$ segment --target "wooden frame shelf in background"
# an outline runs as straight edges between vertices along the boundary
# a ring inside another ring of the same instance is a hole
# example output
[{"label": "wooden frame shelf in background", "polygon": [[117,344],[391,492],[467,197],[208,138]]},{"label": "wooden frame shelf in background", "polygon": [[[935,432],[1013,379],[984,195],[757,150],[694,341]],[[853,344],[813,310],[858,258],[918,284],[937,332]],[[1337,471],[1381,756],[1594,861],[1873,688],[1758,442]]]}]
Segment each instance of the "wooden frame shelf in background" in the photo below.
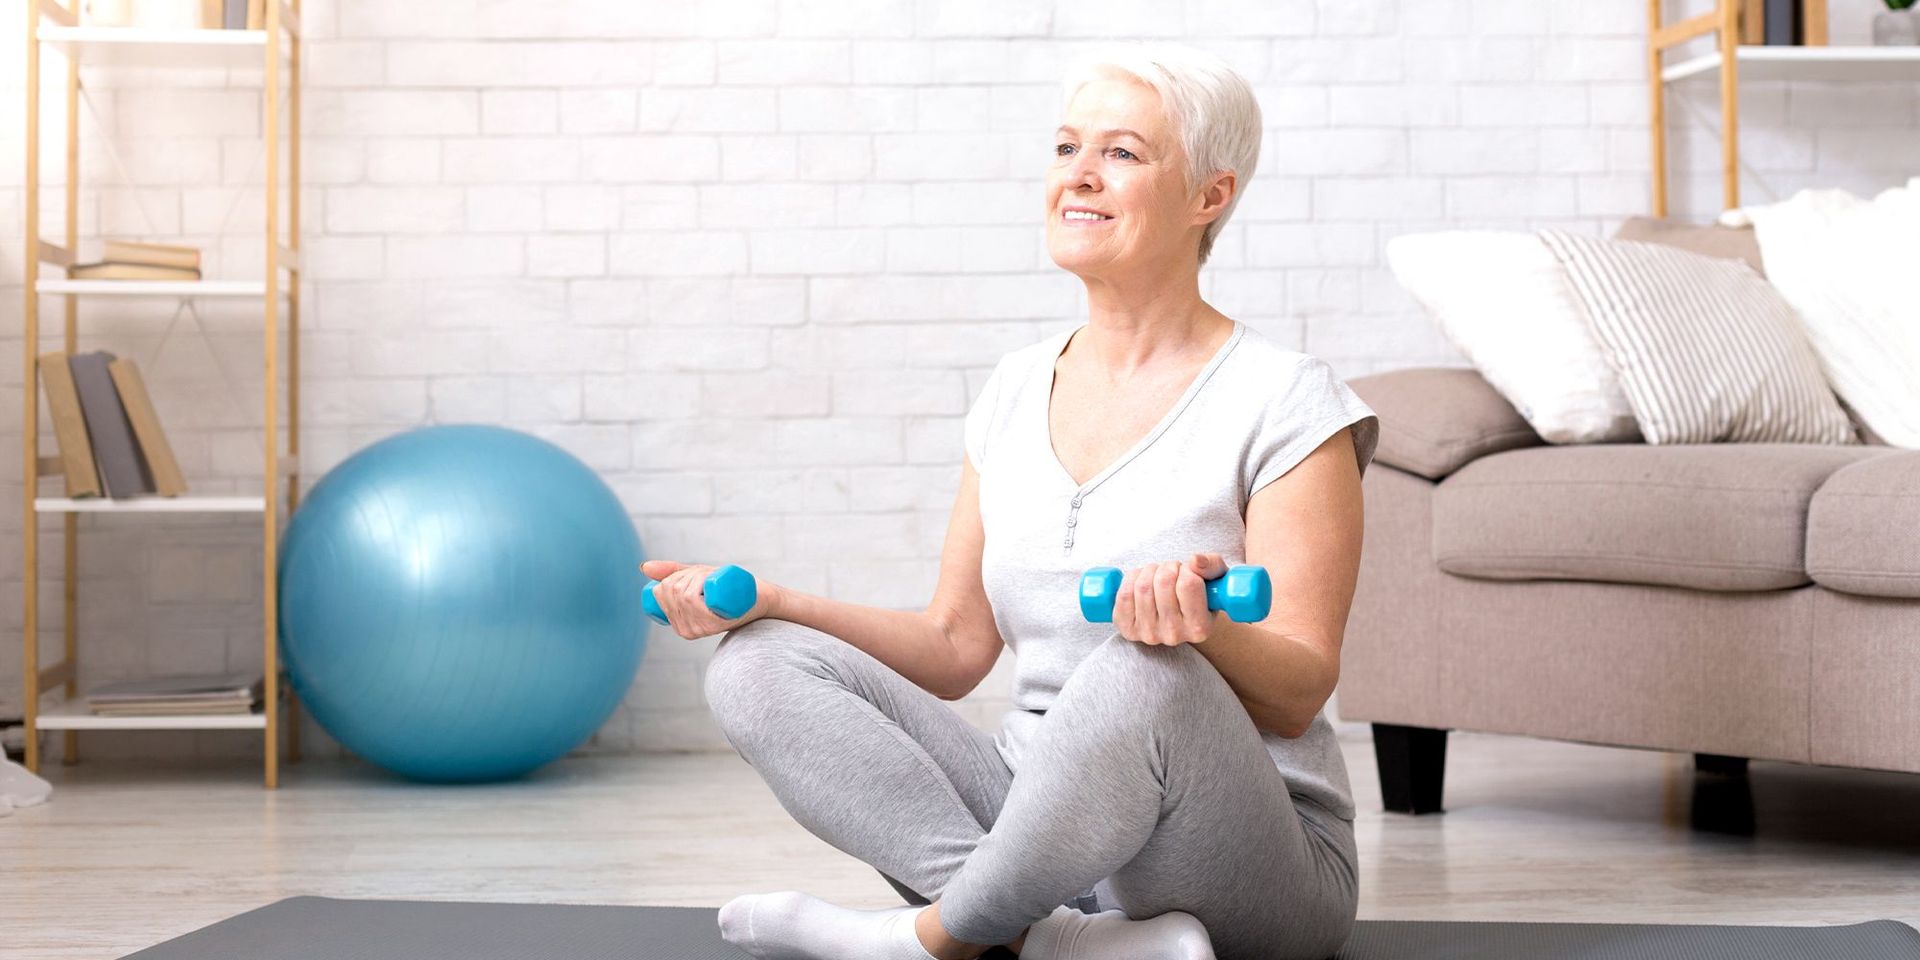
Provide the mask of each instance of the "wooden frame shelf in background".
[{"label": "wooden frame shelf in background", "polygon": [[[1665,98],[1666,84],[1717,75],[1720,89],[1723,209],[1739,206],[1738,95],[1740,79],[1828,81],[1883,80],[1920,80],[1920,47],[1828,46],[1829,27],[1827,0],[1803,0],[1803,45],[1752,45],[1739,42],[1755,35],[1742,20],[1742,10],[1758,8],[1758,0],[1716,0],[1714,10],[1670,24],[1664,22],[1662,0],[1649,0],[1648,77],[1651,99],[1652,215],[1668,216],[1668,184]],[[1709,34],[1715,35],[1713,51],[1668,65],[1664,52]]]},{"label": "wooden frame shelf in background", "polygon": [[[77,731],[111,729],[263,729],[265,787],[278,787],[283,694],[288,761],[299,759],[298,711],[279,662],[277,639],[277,555],[282,490],[288,516],[298,503],[301,71],[300,0],[266,1],[264,30],[235,30],[83,26],[72,8],[54,0],[26,0],[26,60],[24,392],[23,658],[27,768],[40,769],[39,730],[64,730],[63,763],[79,761]],[[148,298],[255,298],[261,303],[264,369],[262,495],[72,499],[41,494],[41,480],[62,475],[59,460],[40,451],[39,406],[40,300],[50,295],[64,300],[64,349],[71,355],[77,348],[77,301],[82,296]],[[180,281],[72,280],[65,275],[78,244],[80,65],[116,68],[227,68],[230,80],[256,78],[262,92],[265,224],[260,279]],[[157,512],[259,513],[263,546],[262,648],[264,672],[263,713],[120,717],[94,716],[80,695],[76,632],[78,515]],[[66,59],[65,243],[48,243],[40,234],[41,53],[50,52]],[[40,666],[38,524],[42,513],[62,514],[64,541],[64,657],[59,664]],[[282,454],[277,402],[281,383],[280,321],[283,302],[286,322],[287,453]],[[42,710],[41,698],[60,687],[64,701]],[[287,106],[280,108],[281,68],[285,67]],[[282,170],[282,120],[286,128],[285,177]],[[280,212],[283,190],[287,208],[284,236]],[[41,269],[59,270],[60,276],[41,278]]]}]

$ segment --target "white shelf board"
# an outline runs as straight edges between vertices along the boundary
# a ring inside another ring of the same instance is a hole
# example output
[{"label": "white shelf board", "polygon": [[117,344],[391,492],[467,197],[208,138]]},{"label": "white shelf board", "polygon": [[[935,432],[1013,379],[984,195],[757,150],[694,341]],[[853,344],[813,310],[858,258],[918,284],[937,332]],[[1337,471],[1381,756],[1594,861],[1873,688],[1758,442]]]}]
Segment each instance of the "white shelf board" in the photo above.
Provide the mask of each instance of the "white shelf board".
[{"label": "white shelf board", "polygon": [[182,67],[193,68],[264,67],[266,35],[265,30],[165,29],[118,26],[75,26],[41,25],[37,33],[41,42],[88,66],[152,68]]},{"label": "white shelf board", "polygon": [[166,497],[147,495],[129,498],[104,497],[79,499],[39,497],[34,500],[35,511],[39,513],[96,512],[264,512],[265,503],[264,496],[188,496]]},{"label": "white shelf board", "polygon": [[[1863,45],[1775,46],[1744,45],[1734,48],[1740,81],[1791,80],[1818,81],[1920,81],[1920,46],[1875,46]],[[1663,80],[1670,82],[1697,76],[1717,78],[1722,56],[1715,52],[1671,64],[1662,69]]]},{"label": "white shelf board", "polygon": [[266,288],[264,281],[205,280],[197,281],[163,280],[90,280],[44,279],[36,282],[36,291],[42,294],[73,294],[127,296],[192,297],[264,297]]},{"label": "white shelf board", "polygon": [[95,716],[83,699],[62,703],[42,711],[36,718],[36,727],[41,730],[166,729],[265,729],[267,717],[263,711],[246,714],[196,714],[161,716]]}]

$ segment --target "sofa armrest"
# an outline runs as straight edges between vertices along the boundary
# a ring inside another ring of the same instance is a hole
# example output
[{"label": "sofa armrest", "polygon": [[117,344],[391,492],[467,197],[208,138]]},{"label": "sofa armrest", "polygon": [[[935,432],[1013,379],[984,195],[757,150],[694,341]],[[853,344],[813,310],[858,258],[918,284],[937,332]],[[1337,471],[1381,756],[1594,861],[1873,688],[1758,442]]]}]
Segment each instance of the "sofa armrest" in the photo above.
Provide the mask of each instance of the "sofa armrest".
[{"label": "sofa armrest", "polygon": [[1374,460],[1432,480],[1440,480],[1472,460],[1495,452],[1545,443],[1515,408],[1472,368],[1452,367],[1405,368],[1356,378],[1347,383],[1380,418],[1380,436]]}]

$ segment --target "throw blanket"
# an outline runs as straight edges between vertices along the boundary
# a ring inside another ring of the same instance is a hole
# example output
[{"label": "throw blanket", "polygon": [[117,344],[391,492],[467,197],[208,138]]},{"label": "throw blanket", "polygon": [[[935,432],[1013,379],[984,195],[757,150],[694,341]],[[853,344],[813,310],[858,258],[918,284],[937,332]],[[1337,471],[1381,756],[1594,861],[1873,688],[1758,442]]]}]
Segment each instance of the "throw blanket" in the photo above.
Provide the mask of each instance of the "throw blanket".
[{"label": "throw blanket", "polygon": [[1890,188],[1868,202],[1840,189],[1806,189],[1779,203],[1736,208],[1720,215],[1724,226],[1754,226],[1767,278],[1799,313],[1831,386],[1873,433],[1891,445],[1920,449],[1920,281],[1916,281],[1916,252],[1920,252],[1920,177],[1911,178],[1904,188]]}]

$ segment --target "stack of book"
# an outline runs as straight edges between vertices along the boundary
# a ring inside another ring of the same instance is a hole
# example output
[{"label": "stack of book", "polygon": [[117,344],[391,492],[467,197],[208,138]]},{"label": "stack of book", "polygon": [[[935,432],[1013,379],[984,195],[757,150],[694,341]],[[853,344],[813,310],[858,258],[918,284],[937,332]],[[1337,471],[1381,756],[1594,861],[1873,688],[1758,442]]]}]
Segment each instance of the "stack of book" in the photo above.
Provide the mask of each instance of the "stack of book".
[{"label": "stack of book", "polygon": [[163,432],[140,373],[131,360],[102,351],[69,356],[65,351],[42,354],[37,360],[53,426],[68,498],[81,499],[106,496],[122,498],[154,493],[170,497],[186,492],[186,484]]},{"label": "stack of book", "polygon": [[1828,0],[1739,0],[1740,44],[1747,45],[1824,45],[1828,43]]},{"label": "stack of book", "polygon": [[118,240],[106,240],[101,261],[84,264],[74,264],[68,268],[68,279],[105,280],[177,280],[192,281],[201,279],[200,252],[197,248]]},{"label": "stack of book", "polygon": [[254,30],[263,29],[265,24],[265,0],[201,0],[201,26],[211,29],[245,29]]},{"label": "stack of book", "polygon": [[216,674],[170,675],[106,684],[89,691],[87,698],[91,713],[102,716],[161,716],[195,714],[245,714],[253,712],[264,691],[264,680],[261,674]]}]

